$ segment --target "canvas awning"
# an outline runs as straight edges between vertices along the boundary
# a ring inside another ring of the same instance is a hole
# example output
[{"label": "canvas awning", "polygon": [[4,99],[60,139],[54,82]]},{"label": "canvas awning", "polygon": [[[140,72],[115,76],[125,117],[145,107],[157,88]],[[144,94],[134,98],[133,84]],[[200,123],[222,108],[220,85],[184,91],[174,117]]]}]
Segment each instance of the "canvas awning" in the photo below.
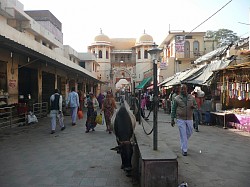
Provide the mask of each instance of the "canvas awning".
[{"label": "canvas awning", "polygon": [[173,78],[174,80],[174,76],[169,76],[171,77],[168,77],[162,81],[162,82],[157,85],[159,86],[164,86],[164,84],[172,80]]},{"label": "canvas awning", "polygon": [[221,47],[204,55],[200,57],[194,61],[195,64],[199,64],[203,62],[210,61],[214,60],[216,57],[219,57],[226,53],[228,49],[231,46],[227,45],[222,47]]},{"label": "canvas awning", "polygon": [[176,73],[174,76],[168,78],[163,81],[165,83],[160,85],[167,87],[168,86],[172,86],[176,85],[181,84],[183,80],[190,76],[199,72],[206,66],[204,65],[199,65],[199,66],[189,69],[186,70],[181,72]]},{"label": "canvas awning", "polygon": [[227,67],[233,60],[224,60],[226,61],[220,60],[215,60],[217,61],[212,61],[211,63],[206,65],[201,71],[190,76],[185,79],[182,80],[182,83],[186,83],[198,85],[209,85],[213,77],[213,71],[215,71],[215,70]]},{"label": "canvas awning", "polygon": [[231,65],[228,66],[220,69],[214,70],[214,72],[217,72],[225,70],[232,70],[232,71],[241,69],[242,70],[246,70],[250,69],[250,62],[245,62],[243,63]]},{"label": "canvas awning", "polygon": [[152,77],[146,77],[148,78],[144,78],[140,83],[140,84],[135,87],[136,89],[140,89],[144,88],[146,84],[150,81],[151,81]]}]

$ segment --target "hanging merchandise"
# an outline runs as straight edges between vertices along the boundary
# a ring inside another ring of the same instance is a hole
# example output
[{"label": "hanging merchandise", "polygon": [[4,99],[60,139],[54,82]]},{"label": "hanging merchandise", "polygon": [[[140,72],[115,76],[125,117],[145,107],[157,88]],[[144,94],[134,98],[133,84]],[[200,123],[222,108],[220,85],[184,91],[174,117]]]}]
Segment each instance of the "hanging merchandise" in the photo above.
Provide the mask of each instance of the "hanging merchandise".
[{"label": "hanging merchandise", "polygon": [[221,73],[220,79],[221,81],[216,83],[216,89],[214,90],[215,96],[221,96],[222,102],[222,103],[227,105],[227,107],[230,103],[230,99],[236,99],[240,101],[249,101],[250,99],[250,86],[249,75],[249,71],[246,71],[247,74],[240,72],[237,71],[237,73],[233,72],[231,72],[225,73],[224,71],[222,75]]},{"label": "hanging merchandise", "polygon": [[241,91],[242,100],[245,100],[245,92],[243,91]]},{"label": "hanging merchandise", "polygon": [[240,83],[238,81],[236,84],[236,90],[239,90],[240,88]]},{"label": "hanging merchandise", "polygon": [[232,91],[230,89],[229,93],[229,97],[232,98]]},{"label": "hanging merchandise", "polygon": [[239,88],[237,92],[238,92],[238,97],[241,97],[241,92]]},{"label": "hanging merchandise", "polygon": [[237,97],[237,92],[235,88],[233,91],[233,98]]},{"label": "hanging merchandise", "polygon": [[242,83],[242,91],[245,91],[246,90],[245,87],[246,84],[244,83]]},{"label": "hanging merchandise", "polygon": [[[250,95],[249,93],[250,89],[248,88],[250,88],[250,84],[246,82],[227,82],[225,87],[224,90],[225,91],[226,89],[227,94],[226,94],[229,98],[234,99],[242,100],[246,100],[250,99]],[[221,86],[221,89],[223,89],[223,86]]]}]

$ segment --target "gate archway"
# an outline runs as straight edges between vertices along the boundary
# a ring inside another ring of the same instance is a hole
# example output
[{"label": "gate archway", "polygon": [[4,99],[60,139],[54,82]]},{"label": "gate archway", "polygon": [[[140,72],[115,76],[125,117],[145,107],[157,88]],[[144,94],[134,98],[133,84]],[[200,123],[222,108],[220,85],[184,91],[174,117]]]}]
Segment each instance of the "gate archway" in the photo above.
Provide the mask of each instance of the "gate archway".
[{"label": "gate archway", "polygon": [[132,88],[132,83],[133,81],[131,77],[132,77],[132,72],[129,70],[125,68],[115,68],[113,69],[114,73],[113,80],[114,86],[114,90],[115,88],[117,92],[117,86],[116,86],[118,82],[120,84],[119,80],[120,81],[121,81],[125,84],[122,84],[126,90],[127,91],[131,92]]}]

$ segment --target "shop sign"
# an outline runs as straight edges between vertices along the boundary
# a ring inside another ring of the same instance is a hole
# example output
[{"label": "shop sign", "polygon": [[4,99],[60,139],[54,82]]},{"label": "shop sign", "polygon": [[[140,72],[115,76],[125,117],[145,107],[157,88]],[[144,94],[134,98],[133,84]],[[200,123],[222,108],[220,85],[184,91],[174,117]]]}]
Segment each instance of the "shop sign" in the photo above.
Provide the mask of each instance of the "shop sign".
[{"label": "shop sign", "polygon": [[175,51],[178,52],[184,52],[184,50],[185,36],[183,35],[179,35],[175,36]]},{"label": "shop sign", "polygon": [[166,69],[168,65],[167,62],[163,61],[160,63],[160,69]]}]

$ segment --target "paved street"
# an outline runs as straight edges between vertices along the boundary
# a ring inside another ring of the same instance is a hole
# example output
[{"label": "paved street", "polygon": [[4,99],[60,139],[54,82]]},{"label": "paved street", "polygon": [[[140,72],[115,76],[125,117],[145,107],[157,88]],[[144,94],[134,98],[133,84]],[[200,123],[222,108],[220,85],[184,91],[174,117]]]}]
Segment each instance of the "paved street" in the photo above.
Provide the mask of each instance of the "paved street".
[{"label": "paved street", "polygon": [[[199,128],[200,132],[194,132],[189,141],[189,145],[188,156],[183,157],[180,150],[179,135],[179,131],[177,125],[173,127],[168,123],[163,123],[167,121],[170,122],[170,116],[166,114],[160,109],[158,113],[158,140],[166,142],[167,144],[176,154],[178,158],[178,170],[179,174],[178,177],[179,183],[183,181],[187,182],[190,187],[246,187],[250,186],[249,178],[250,174],[250,133],[244,132],[234,129],[223,129],[222,125],[214,126],[209,126],[201,125]],[[151,126],[153,123],[153,114],[151,114],[148,122]],[[147,130],[152,129],[146,123]]]},{"label": "paved street", "polygon": [[125,176],[125,173],[120,168],[121,164],[120,155],[109,149],[116,145],[115,136],[106,132],[105,126],[98,125],[95,132],[85,133],[85,130],[86,112],[83,120],[77,122],[77,126],[72,128],[69,115],[65,117],[66,130],[60,131],[57,125],[56,134],[50,135],[50,118],[39,119],[39,123],[31,126],[18,127],[11,129],[0,130],[0,164],[1,168],[0,173],[0,187],[50,187],[54,186],[59,187],[76,187],[80,186],[87,187],[92,187],[96,186],[103,187],[129,187],[133,186],[133,182],[131,178]]},{"label": "paved street", "polygon": [[[69,115],[65,117],[65,123],[67,127],[64,131],[60,131],[58,127],[56,133],[52,135],[50,133],[50,118],[46,118],[40,119],[38,124],[10,129],[0,130],[0,163],[1,167],[0,174],[0,187],[27,187],[31,186],[36,187],[42,186],[47,187],[55,186],[60,187],[77,187],[82,186],[86,187],[105,186],[127,187],[138,186],[131,178],[125,176],[124,172],[120,168],[120,156],[109,149],[116,145],[115,136],[104,131],[105,127],[100,125],[96,127],[96,131],[86,134],[84,126],[86,114],[83,120],[79,121],[76,127],[71,127]],[[183,181],[187,182],[190,187],[245,187],[249,186],[250,166],[250,134],[236,130],[228,129],[226,130],[220,127],[212,126],[200,126],[200,132],[194,133],[189,142],[189,149],[187,157],[183,157],[180,152],[179,143],[179,134],[177,126],[173,127],[165,121],[170,121],[169,115],[165,114],[160,108],[158,115],[158,140],[166,143],[178,157],[179,184]],[[151,113],[150,119],[147,123],[143,120],[146,130],[150,130],[153,122]]]}]

